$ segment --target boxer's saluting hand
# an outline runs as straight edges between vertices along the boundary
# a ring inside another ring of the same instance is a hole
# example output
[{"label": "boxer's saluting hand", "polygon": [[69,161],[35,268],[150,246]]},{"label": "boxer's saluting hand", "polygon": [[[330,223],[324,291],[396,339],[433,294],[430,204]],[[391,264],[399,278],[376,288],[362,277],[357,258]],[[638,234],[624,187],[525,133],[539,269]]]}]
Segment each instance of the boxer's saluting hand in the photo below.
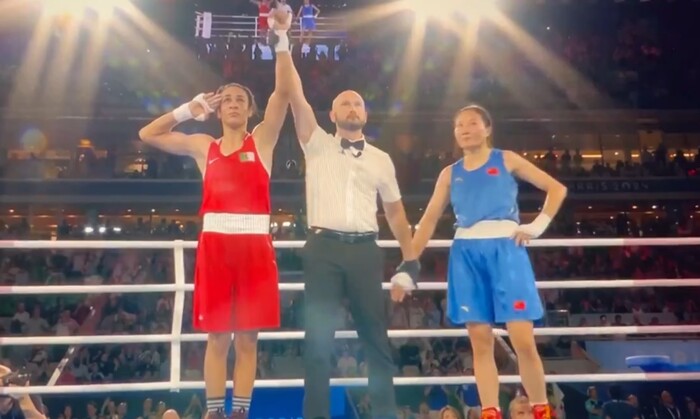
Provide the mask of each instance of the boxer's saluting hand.
[{"label": "boxer's saluting hand", "polygon": [[221,96],[214,93],[200,93],[189,102],[182,105],[173,111],[173,115],[176,121],[180,123],[193,119],[202,122],[207,120],[211,114],[215,112],[218,108],[221,102]]},{"label": "boxer's saluting hand", "polygon": [[221,96],[214,93],[208,93],[204,94],[201,94],[197,96],[188,104],[195,120],[199,120],[200,115],[207,119],[220,105],[222,99]]},{"label": "boxer's saluting hand", "polygon": [[402,302],[406,295],[410,295],[412,291],[416,289],[421,267],[419,261],[415,260],[404,261],[397,267],[395,275],[391,279],[392,288],[390,293],[393,301]]}]

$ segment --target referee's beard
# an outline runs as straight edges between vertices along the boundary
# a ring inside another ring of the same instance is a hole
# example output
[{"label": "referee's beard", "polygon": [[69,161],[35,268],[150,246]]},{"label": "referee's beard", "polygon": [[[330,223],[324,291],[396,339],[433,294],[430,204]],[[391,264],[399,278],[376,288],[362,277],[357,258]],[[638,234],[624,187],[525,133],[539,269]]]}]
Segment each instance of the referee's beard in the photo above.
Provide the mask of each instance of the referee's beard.
[{"label": "referee's beard", "polygon": [[367,123],[361,120],[359,118],[355,120],[336,121],[337,128],[347,131],[361,131]]}]

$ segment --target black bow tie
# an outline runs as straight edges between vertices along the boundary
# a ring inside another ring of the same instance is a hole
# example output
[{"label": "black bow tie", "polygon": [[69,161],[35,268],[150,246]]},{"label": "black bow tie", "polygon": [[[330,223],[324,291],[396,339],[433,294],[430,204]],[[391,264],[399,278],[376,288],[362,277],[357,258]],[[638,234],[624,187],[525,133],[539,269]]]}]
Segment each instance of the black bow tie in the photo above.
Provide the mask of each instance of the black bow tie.
[{"label": "black bow tie", "polygon": [[359,151],[363,150],[365,146],[365,140],[350,141],[349,139],[343,138],[341,140],[341,147],[344,149],[354,148]]}]

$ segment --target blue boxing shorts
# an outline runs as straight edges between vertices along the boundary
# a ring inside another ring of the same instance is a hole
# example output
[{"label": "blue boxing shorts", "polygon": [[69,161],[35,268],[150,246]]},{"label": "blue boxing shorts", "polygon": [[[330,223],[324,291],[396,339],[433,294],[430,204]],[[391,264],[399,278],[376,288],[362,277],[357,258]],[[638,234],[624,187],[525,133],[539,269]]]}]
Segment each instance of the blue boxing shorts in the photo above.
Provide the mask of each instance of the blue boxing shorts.
[{"label": "blue boxing shorts", "polygon": [[[477,223],[476,228],[458,229],[450,250],[448,268],[447,314],[452,324],[477,323],[506,323],[519,320],[534,321],[541,319],[545,313],[536,287],[535,276],[526,249],[517,245],[510,237],[514,229],[511,221],[490,221]],[[508,233],[499,237],[499,232],[503,229],[505,223]]]},{"label": "blue boxing shorts", "polygon": [[302,17],[301,20],[301,26],[303,30],[308,31],[312,31],[316,29],[316,21],[315,17],[311,16],[307,17]]}]

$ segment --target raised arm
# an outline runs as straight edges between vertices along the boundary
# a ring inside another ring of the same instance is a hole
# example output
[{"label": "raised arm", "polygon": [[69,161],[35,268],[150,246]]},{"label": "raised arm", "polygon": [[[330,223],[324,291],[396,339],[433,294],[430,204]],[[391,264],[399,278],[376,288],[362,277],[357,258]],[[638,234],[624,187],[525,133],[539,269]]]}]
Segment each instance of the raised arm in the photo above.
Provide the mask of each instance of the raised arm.
[{"label": "raised arm", "polygon": [[450,193],[451,165],[441,171],[435,186],[433,194],[426,208],[425,212],[418,225],[418,227],[414,235],[412,243],[415,256],[419,258],[434,233],[438,222],[450,201]]},{"label": "raised arm", "polygon": [[289,52],[289,40],[286,31],[282,32],[275,30],[275,34],[280,38],[276,46],[277,56],[277,71],[279,92],[289,99],[291,106],[294,119],[297,136],[302,146],[307,144],[318,125],[314,112],[304,95],[302,83]]},{"label": "raised arm", "polygon": [[177,124],[192,119],[203,121],[209,116],[209,111],[218,107],[220,99],[217,95],[210,93],[203,95],[199,95],[192,101],[179,107],[174,111],[163,115],[142,128],[139,132],[140,139],[150,145],[168,153],[193,157],[198,163],[205,158],[209,144],[212,140],[211,136],[204,134],[196,134],[190,135],[173,131]]},{"label": "raised arm", "polygon": [[269,99],[265,111],[263,120],[253,131],[253,136],[258,147],[259,152],[266,154],[271,159],[279,137],[280,132],[285,120],[289,103],[289,94],[288,89],[283,88],[282,65],[280,62],[280,57],[290,55],[287,47],[287,51],[277,52],[277,57],[275,67],[275,89]]}]

